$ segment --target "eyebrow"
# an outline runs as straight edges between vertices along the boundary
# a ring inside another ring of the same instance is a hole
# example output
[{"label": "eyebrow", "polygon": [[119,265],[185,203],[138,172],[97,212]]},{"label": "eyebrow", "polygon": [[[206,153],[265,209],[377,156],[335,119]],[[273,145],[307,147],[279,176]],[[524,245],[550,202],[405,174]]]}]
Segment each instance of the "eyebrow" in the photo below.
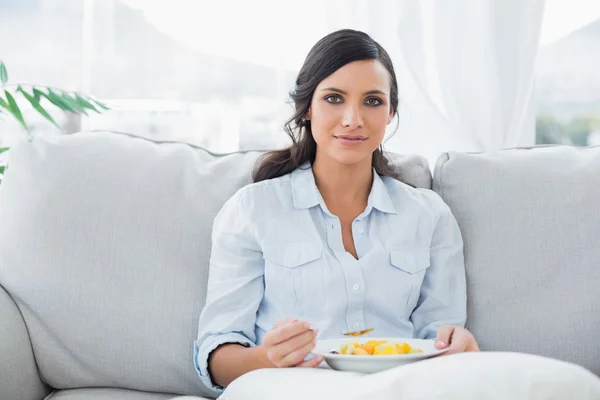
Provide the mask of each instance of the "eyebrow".
[{"label": "eyebrow", "polygon": [[[335,92],[346,95],[347,93],[344,91],[340,89],[332,87],[328,88],[327,88],[320,90],[323,91],[330,91]],[[364,95],[371,95],[376,94],[385,95],[387,94],[379,90],[371,90],[366,92],[365,91]]]}]

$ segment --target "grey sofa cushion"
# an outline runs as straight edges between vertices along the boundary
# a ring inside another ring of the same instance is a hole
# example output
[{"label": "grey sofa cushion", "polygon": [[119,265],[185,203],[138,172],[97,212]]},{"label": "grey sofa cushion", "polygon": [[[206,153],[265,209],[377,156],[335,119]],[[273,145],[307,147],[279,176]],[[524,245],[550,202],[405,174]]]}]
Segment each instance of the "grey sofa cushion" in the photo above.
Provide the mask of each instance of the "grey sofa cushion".
[{"label": "grey sofa cushion", "polygon": [[386,153],[386,155],[394,167],[395,171],[399,174],[399,177],[403,182],[408,183],[416,187],[431,189],[432,187],[432,176],[428,162],[426,158],[422,156],[414,154],[402,155],[394,153]]},{"label": "grey sofa cushion", "polygon": [[[183,143],[161,143],[114,133],[99,132],[49,138],[39,138],[11,149],[10,164],[0,190],[0,281],[20,307],[29,331],[42,378],[55,388],[116,387],[155,392],[185,394],[207,394],[195,372],[192,357],[198,317],[205,300],[212,221],[221,206],[237,189],[250,182],[250,173],[260,152],[217,155]],[[398,165],[417,185],[431,182],[424,158],[394,156]]]},{"label": "grey sofa cushion", "polygon": [[121,389],[103,388],[91,388],[89,389],[80,389],[64,390],[56,391],[49,396],[44,400],[126,400],[165,400],[174,398],[173,394],[160,394]]},{"label": "grey sofa cushion", "polygon": [[224,201],[249,180],[249,172],[260,153],[248,153],[219,157],[184,144],[172,143],[157,144],[147,140],[115,134],[97,133],[35,140],[12,149],[9,169],[0,190],[0,281],[20,307],[29,330],[34,351],[43,379],[55,388],[106,386],[176,394],[203,394],[203,388],[193,366],[193,343],[197,330],[197,319],[204,301],[212,219]]},{"label": "grey sofa cushion", "polygon": [[464,237],[468,290],[468,324],[484,350],[509,350],[539,354],[577,363],[600,375],[600,347],[598,343],[600,318],[600,148],[540,147],[532,149],[514,149],[477,154],[447,153],[439,159],[434,172],[434,188],[449,205],[457,219]]},{"label": "grey sofa cushion", "polygon": [[6,291],[0,285],[0,399],[23,400],[38,400],[44,397],[49,391],[41,381],[36,366],[31,344],[25,323],[17,306]]}]

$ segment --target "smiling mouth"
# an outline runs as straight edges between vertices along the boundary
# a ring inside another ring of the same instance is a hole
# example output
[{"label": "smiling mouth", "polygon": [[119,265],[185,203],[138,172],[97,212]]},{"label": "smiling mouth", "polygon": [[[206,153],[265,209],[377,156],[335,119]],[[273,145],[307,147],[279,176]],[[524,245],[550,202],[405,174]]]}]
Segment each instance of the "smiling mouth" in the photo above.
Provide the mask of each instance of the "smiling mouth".
[{"label": "smiling mouth", "polygon": [[357,136],[343,135],[339,135],[337,136],[333,136],[337,139],[348,141],[362,142],[366,140],[367,140],[367,138],[363,136]]}]

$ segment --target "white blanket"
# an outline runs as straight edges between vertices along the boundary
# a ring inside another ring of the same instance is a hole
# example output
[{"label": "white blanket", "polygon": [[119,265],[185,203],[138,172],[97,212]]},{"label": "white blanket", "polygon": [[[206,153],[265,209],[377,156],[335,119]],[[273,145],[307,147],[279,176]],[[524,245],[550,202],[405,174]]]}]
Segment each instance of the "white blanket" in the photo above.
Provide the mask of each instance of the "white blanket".
[{"label": "white blanket", "polygon": [[600,378],[582,367],[569,363],[543,357],[519,353],[497,352],[480,352],[444,356],[399,367],[372,375],[336,371],[326,368],[306,369],[302,368],[257,370],[240,377],[227,388],[219,400],[316,400],[320,399],[377,400],[471,400],[600,400]]}]

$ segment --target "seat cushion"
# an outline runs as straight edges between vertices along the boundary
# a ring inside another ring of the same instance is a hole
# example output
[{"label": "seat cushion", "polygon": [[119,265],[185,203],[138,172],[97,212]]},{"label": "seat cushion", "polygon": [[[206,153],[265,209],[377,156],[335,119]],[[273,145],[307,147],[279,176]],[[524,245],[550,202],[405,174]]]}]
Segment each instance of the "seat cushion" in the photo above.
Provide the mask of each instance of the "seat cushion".
[{"label": "seat cushion", "polygon": [[[225,201],[250,180],[251,172],[261,152],[248,152],[220,155],[184,143],[160,142],[109,132],[90,133],[44,138],[22,143],[11,150],[8,170],[0,190],[0,280],[18,305],[28,328],[36,360],[43,380],[55,388],[116,387],[152,392],[194,395],[210,394],[201,384],[193,366],[193,343],[197,333],[199,315],[205,301],[213,219]],[[394,155],[395,166],[412,184],[430,185],[431,178],[423,157]]]},{"label": "seat cushion", "polygon": [[173,399],[175,396],[171,394],[164,394],[143,392],[123,389],[103,388],[91,388],[89,389],[82,389],[60,390],[49,395],[45,400],[162,400]]},{"label": "seat cushion", "polygon": [[439,159],[434,174],[434,188],[449,205],[458,221],[464,238],[468,291],[468,325],[484,350],[507,350],[537,354],[577,363],[600,375],[600,347],[598,343],[598,328],[600,324],[600,147],[580,148],[560,146],[494,151],[481,154],[448,153]]}]

